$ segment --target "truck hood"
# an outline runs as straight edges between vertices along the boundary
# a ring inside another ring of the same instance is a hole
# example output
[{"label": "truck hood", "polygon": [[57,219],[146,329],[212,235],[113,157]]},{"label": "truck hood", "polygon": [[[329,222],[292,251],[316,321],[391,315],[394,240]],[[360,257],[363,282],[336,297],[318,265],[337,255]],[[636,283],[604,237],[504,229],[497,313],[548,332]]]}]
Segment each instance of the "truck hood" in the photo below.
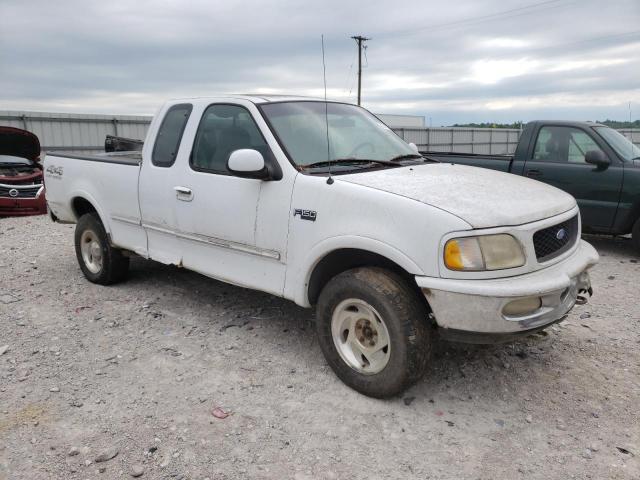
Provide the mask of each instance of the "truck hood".
[{"label": "truck hood", "polygon": [[485,228],[523,224],[547,218],[568,211],[576,205],[575,199],[563,191],[540,182],[511,174],[471,166],[447,164],[425,164],[408,167],[394,168],[343,175],[334,178],[344,181],[380,190],[412,199],[446,211],[463,219],[474,228]]},{"label": "truck hood", "polygon": [[33,161],[37,160],[40,154],[40,144],[37,136],[29,131],[6,126],[0,126],[0,155],[14,156],[28,159]]}]

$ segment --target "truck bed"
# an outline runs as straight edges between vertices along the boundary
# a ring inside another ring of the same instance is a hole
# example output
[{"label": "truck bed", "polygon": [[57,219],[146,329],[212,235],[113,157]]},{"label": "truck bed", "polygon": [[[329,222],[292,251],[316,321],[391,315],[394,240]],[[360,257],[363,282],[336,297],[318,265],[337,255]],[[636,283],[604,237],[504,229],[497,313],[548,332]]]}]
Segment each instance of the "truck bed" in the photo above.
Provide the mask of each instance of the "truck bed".
[{"label": "truck bed", "polygon": [[56,157],[106,163],[109,163],[125,165],[139,166],[141,164],[142,156],[141,151],[129,151],[127,152],[113,152],[93,154],[79,154],[60,152],[56,152],[51,155]]},{"label": "truck bed", "polygon": [[138,182],[141,160],[141,152],[120,152],[85,155],[55,152],[45,155],[45,172],[46,197],[50,212],[57,221],[74,224],[84,208],[82,202],[78,203],[78,199],[88,200],[98,212],[107,232],[114,244],[124,246],[137,253],[146,251],[146,237],[140,223],[141,219],[138,198]]},{"label": "truck bed", "polygon": [[421,154],[428,158],[437,160],[444,163],[451,163],[482,167],[505,172],[509,172],[513,158],[513,155],[494,155],[448,152],[436,152],[420,151]]}]

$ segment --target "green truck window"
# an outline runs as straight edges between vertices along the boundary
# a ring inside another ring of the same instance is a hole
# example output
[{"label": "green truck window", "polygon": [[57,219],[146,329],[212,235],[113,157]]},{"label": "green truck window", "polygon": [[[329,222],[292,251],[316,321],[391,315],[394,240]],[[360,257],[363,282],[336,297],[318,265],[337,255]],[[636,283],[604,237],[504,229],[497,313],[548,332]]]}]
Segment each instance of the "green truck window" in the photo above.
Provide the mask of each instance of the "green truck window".
[{"label": "green truck window", "polygon": [[533,160],[560,163],[585,163],[585,153],[592,150],[601,150],[592,138],[585,132],[577,128],[560,126],[546,126],[541,128],[535,145]]}]

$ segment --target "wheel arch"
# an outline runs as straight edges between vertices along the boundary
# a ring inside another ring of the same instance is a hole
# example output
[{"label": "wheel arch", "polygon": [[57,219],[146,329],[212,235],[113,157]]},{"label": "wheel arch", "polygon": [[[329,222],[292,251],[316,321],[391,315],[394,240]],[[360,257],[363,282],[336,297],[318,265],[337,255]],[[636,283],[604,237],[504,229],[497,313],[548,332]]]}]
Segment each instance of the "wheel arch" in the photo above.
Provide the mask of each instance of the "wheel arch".
[{"label": "wheel arch", "polygon": [[367,247],[361,246],[357,247],[343,246],[327,250],[321,254],[310,268],[305,283],[304,299],[308,305],[314,305],[317,301],[321,291],[332,278],[345,271],[360,267],[378,267],[397,273],[406,280],[408,284],[419,292],[415,279],[415,275],[422,273],[415,263],[395,250],[391,252],[381,252],[382,248],[376,248],[373,243]]},{"label": "wheel arch", "polygon": [[73,194],[70,204],[71,210],[77,222],[78,219],[83,215],[89,213],[96,213],[109,236],[111,235],[110,227],[99,207],[97,207],[98,203],[90,196],[84,193]]}]

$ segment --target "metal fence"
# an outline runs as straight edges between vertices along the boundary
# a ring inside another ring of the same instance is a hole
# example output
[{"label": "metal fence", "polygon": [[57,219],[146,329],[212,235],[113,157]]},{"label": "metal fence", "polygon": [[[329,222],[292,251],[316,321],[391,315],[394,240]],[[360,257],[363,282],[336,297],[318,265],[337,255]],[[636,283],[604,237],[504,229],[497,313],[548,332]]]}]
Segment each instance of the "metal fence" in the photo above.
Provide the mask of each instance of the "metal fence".
[{"label": "metal fence", "polygon": [[636,145],[640,146],[640,129],[618,129],[618,131],[624,135],[626,137],[633,143]]},{"label": "metal fence", "polygon": [[105,138],[107,134],[137,139],[144,139],[152,117],[147,116],[78,114],[31,112],[8,111],[0,111],[0,125],[10,126],[31,131],[39,137],[42,151],[72,151],[76,153],[93,153],[104,150]]},{"label": "metal fence", "polygon": [[[73,114],[14,111],[0,111],[0,125],[7,125],[32,131],[39,137],[43,151],[72,151],[78,153],[89,153],[103,150],[105,137],[108,134],[137,139],[144,139],[152,116]],[[413,127],[411,128],[394,128],[395,132],[408,142],[414,142],[420,150],[485,154],[513,154],[517,145],[521,131],[516,129],[465,128],[457,127]],[[640,146],[640,129],[623,129],[619,131],[636,144]]]},{"label": "metal fence", "polygon": [[464,128],[456,127],[427,127],[423,128],[406,128],[394,129],[394,131],[406,141],[415,143],[421,151],[448,152],[473,153],[480,154],[511,154],[515,151],[521,131],[517,129]]},{"label": "metal fence", "polygon": [[[514,154],[522,130],[513,129],[468,128],[450,127],[440,127],[438,128],[398,128],[393,130],[406,141],[415,143],[421,151],[448,152],[453,152],[483,154]],[[620,129],[619,131],[635,144],[640,146],[640,129]]]}]

